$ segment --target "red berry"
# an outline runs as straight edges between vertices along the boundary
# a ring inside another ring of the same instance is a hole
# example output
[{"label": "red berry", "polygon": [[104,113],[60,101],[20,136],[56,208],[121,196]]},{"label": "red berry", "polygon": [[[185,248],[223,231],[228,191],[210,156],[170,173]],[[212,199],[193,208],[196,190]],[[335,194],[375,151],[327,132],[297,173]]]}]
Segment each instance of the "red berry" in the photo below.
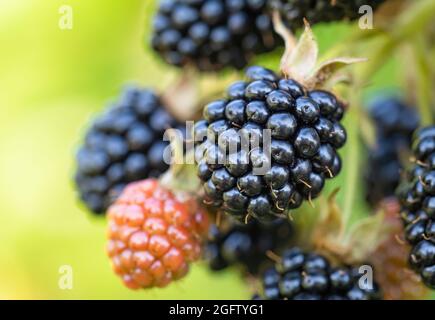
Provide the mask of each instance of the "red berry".
[{"label": "red berry", "polygon": [[208,218],[205,212],[197,203],[194,198],[184,194],[175,194],[161,186],[156,179],[148,179],[130,184],[125,189],[114,204],[108,210],[108,220],[109,218],[107,252],[112,261],[114,272],[120,276],[127,287],[134,289],[156,287],[164,287],[172,281],[179,279],[187,274],[190,262],[197,260],[201,254],[202,239],[208,232]]}]

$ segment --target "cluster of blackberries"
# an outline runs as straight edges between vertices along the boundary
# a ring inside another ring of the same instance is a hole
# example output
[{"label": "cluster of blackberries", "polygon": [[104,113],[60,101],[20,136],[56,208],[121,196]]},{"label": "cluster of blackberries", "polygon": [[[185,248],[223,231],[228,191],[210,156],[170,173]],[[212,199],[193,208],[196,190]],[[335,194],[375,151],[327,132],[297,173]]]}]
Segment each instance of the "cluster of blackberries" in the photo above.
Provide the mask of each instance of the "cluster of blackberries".
[{"label": "cluster of blackberries", "polygon": [[359,12],[360,6],[368,5],[374,10],[386,0],[338,0],[334,1],[330,0],[269,0],[270,7],[274,10],[279,10],[283,20],[290,29],[294,30],[304,26],[303,18],[307,19],[310,24],[314,24],[322,22],[328,22],[344,20],[357,20],[364,12]]},{"label": "cluster of blackberries", "polygon": [[399,187],[398,192],[398,196],[402,207],[402,211],[401,215],[406,227],[405,231],[406,239],[413,247],[410,254],[409,262],[411,267],[420,274],[424,283],[430,288],[435,289],[435,126],[430,126],[417,131],[413,143],[413,152],[415,163],[406,173],[405,180]]},{"label": "cluster of blackberries", "polygon": [[336,150],[344,145],[346,138],[345,128],[340,124],[344,111],[343,105],[329,92],[317,90],[307,92],[297,81],[278,77],[273,71],[257,66],[247,68],[246,75],[247,81],[240,81],[233,84],[227,89],[227,98],[209,103],[204,109],[204,120],[197,122],[195,126],[195,140],[201,145],[197,147],[198,175],[204,183],[205,202],[215,207],[222,207],[223,211],[239,219],[243,220],[247,214],[259,220],[270,220],[290,209],[298,208],[305,199],[311,200],[319,195],[327,178],[335,177],[341,171],[341,160]]},{"label": "cluster of blackberries", "polygon": [[280,299],[297,300],[376,300],[381,298],[381,294],[376,283],[370,283],[370,281],[360,281],[362,275],[359,268],[341,267],[334,268],[330,266],[330,262],[323,256],[313,253],[305,253],[298,248],[292,248],[283,253],[280,260],[275,267],[268,270],[264,273],[262,281],[263,289],[263,294],[257,298],[272,300]]},{"label": "cluster of blackberries", "polygon": [[279,219],[268,224],[263,224],[253,220],[246,224],[232,224],[228,229],[221,229],[214,225],[210,228],[209,238],[205,250],[205,255],[211,269],[216,271],[221,270],[233,265],[241,267],[245,271],[252,275],[256,275],[268,265],[267,251],[271,251],[279,253],[281,249],[287,246],[292,237],[293,233],[292,224],[286,219]]},{"label": "cluster of blackberries", "polygon": [[155,51],[159,53],[167,63],[177,66],[194,66],[202,71],[215,71],[228,66],[240,69],[246,66],[249,60],[253,55],[273,50],[281,41],[274,32],[270,16],[266,13],[266,0],[161,0],[158,11],[154,19],[152,45]]},{"label": "cluster of blackberries", "polygon": [[397,98],[393,97],[382,97],[377,99],[371,104],[369,114],[374,123],[376,132],[376,139],[375,144],[369,151],[365,174],[366,196],[368,203],[374,206],[383,199],[394,195],[396,189],[400,182],[400,173],[402,169],[401,156],[408,154],[411,147],[412,136],[419,124],[419,119],[418,114],[415,108],[410,107]]},{"label": "cluster of blackberries", "polygon": [[81,200],[85,203],[90,210],[95,213],[104,213],[107,208],[119,194],[127,183],[159,175],[169,168],[162,157],[169,142],[163,141],[163,134],[166,129],[177,125],[175,120],[163,107],[157,96],[150,90],[142,90],[135,88],[127,88],[123,93],[119,101],[109,108],[93,122],[86,134],[84,144],[77,153],[77,170],[75,178]]}]

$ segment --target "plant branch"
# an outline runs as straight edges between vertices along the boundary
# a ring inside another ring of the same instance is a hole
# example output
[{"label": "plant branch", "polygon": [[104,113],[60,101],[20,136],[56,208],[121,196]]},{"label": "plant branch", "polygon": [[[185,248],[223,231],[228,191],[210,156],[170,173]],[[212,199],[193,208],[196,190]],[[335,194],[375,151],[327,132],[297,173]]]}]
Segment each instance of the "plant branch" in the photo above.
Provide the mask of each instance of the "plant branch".
[{"label": "plant branch", "polygon": [[414,39],[412,47],[413,51],[413,56],[415,64],[415,69],[417,85],[416,87],[417,95],[417,104],[420,112],[421,124],[424,125],[429,125],[433,123],[433,112],[431,108],[432,103],[434,103],[433,98],[433,94],[431,90],[432,79],[431,78],[431,67],[430,62],[427,58],[428,53],[425,46],[424,39],[421,35],[417,35]]},{"label": "plant branch", "polygon": [[345,236],[345,233],[349,226],[352,214],[354,210],[353,206],[356,196],[357,181],[359,173],[359,147],[360,143],[359,139],[359,135],[360,101],[361,94],[359,92],[361,88],[354,85],[349,90],[352,94],[350,100],[350,107],[347,114],[348,120],[351,125],[347,126],[347,133],[348,135],[346,159],[344,161],[348,165],[344,191],[346,189],[343,207],[343,227],[339,236],[342,240]]}]

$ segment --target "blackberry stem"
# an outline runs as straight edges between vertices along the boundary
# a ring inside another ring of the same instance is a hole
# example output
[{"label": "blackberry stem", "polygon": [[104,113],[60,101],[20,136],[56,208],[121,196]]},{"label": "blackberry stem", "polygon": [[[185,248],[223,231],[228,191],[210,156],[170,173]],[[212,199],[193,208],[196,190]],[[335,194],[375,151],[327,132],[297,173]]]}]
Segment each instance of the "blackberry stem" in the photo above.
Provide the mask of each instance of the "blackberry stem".
[{"label": "blackberry stem", "polygon": [[360,106],[360,87],[355,83],[350,90],[353,92],[350,103],[350,107],[348,111],[348,120],[351,125],[347,127],[348,139],[347,143],[348,147],[345,161],[348,165],[348,169],[345,182],[346,189],[343,208],[343,227],[338,238],[343,239],[345,236],[345,232],[348,228],[349,222],[350,222],[353,210],[353,205],[355,201],[355,197],[359,172],[359,146],[360,142],[358,137],[359,133]]},{"label": "blackberry stem", "polygon": [[413,51],[413,56],[415,65],[416,73],[416,80],[417,84],[416,88],[417,92],[417,103],[420,113],[420,121],[423,126],[429,125],[433,123],[433,112],[431,109],[432,98],[431,91],[431,67],[430,63],[427,58],[427,54],[425,46],[424,41],[421,34],[415,36],[412,47]]},{"label": "blackberry stem", "polygon": [[416,34],[420,34],[422,30],[425,30],[426,25],[432,20],[435,14],[435,1],[431,0],[422,0],[420,1],[414,1],[413,5],[409,6],[409,10],[405,10],[403,14],[400,15],[392,29],[392,33],[395,39],[404,40],[402,39],[412,37]]}]

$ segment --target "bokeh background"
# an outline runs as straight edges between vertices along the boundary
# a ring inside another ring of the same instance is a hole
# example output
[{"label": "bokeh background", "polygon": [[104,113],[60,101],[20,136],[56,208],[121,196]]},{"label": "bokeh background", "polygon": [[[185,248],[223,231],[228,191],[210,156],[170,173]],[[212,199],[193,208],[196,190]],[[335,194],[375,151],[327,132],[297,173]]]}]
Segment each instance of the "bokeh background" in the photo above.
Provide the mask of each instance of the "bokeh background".
[{"label": "bokeh background", "polygon": [[[149,24],[155,5],[155,0],[103,0],[0,0],[0,248],[0,298],[5,299],[185,299],[249,298],[251,294],[236,272],[229,271],[217,275],[209,272],[204,265],[197,264],[185,279],[167,288],[136,292],[126,289],[112,272],[104,251],[105,241],[105,220],[92,217],[77,201],[71,178],[74,171],[74,153],[86,124],[90,118],[118,93],[124,84],[132,82],[162,90],[176,74],[172,68],[164,65],[146,48],[145,40],[150,31]],[[381,88],[397,88],[396,65],[393,58],[388,64],[384,65],[365,92],[365,98]],[[349,25],[331,25],[314,27],[322,52],[347,35]],[[59,267],[69,264],[73,269],[73,290],[59,290]],[[73,30],[59,29],[59,7],[69,4],[73,9]],[[277,68],[278,54],[259,59],[268,66]],[[346,173],[339,179],[346,179]]]}]

